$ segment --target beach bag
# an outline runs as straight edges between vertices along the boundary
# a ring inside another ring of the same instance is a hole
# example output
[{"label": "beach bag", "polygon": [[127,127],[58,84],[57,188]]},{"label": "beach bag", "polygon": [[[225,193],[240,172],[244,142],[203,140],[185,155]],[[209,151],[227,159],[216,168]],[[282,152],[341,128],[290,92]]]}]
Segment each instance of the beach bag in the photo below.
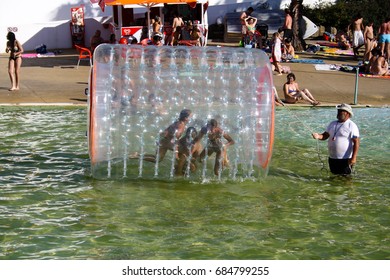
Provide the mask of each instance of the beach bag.
[{"label": "beach bag", "polygon": [[46,45],[42,44],[38,46],[35,48],[36,53],[40,54],[44,54],[47,53]]}]

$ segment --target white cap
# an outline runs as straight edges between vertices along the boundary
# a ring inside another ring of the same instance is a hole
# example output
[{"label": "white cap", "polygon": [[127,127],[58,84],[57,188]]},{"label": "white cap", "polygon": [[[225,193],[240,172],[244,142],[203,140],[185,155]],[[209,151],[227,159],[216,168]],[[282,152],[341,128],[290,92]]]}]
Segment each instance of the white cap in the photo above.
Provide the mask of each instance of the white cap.
[{"label": "white cap", "polygon": [[352,107],[350,105],[343,103],[338,105],[335,107],[339,110],[342,110],[348,112],[352,118],[353,116]]}]

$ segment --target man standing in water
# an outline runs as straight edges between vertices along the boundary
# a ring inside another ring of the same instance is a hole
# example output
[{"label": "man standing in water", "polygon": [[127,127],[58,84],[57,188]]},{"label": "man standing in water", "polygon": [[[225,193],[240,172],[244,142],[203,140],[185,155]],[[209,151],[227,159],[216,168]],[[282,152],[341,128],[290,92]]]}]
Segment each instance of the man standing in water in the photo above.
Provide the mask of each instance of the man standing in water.
[{"label": "man standing in water", "polygon": [[330,123],[327,128],[322,134],[316,133],[312,133],[312,138],[320,140],[328,140],[329,164],[330,169],[333,174],[339,174],[346,175],[351,174],[353,166],[356,164],[358,151],[360,145],[359,130],[356,124],[350,119],[353,115],[351,106],[347,104],[341,104],[336,106],[337,110],[337,120]]}]

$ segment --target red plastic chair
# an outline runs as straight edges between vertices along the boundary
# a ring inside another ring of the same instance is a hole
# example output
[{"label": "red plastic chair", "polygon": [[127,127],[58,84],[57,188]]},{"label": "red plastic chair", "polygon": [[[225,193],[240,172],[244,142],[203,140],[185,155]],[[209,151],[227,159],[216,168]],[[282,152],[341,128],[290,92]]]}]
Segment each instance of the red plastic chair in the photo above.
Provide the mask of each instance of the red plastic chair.
[{"label": "red plastic chair", "polygon": [[77,65],[77,69],[78,69],[80,61],[83,59],[89,59],[90,65],[91,67],[92,65],[92,54],[90,50],[86,48],[76,45],[75,46],[79,54],[79,57]]}]

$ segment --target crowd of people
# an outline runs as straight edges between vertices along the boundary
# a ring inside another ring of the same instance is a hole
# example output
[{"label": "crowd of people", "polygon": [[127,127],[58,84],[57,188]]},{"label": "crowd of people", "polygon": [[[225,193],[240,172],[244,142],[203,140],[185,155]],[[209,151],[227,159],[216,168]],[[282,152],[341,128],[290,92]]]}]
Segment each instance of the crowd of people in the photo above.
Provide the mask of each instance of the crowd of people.
[{"label": "crowd of people", "polygon": [[174,14],[172,25],[163,25],[161,19],[158,15],[152,19],[150,25],[151,35],[145,34],[138,40],[133,36],[126,36],[119,39],[119,41],[115,38],[115,34],[111,34],[109,40],[104,40],[101,36],[101,31],[97,29],[90,41],[91,51],[93,52],[96,47],[100,44],[105,43],[133,44],[162,46],[163,45],[175,46],[179,45],[202,46],[205,44],[204,39],[204,35],[199,25],[198,21],[192,21],[190,20],[185,22],[181,16],[177,13]]},{"label": "crowd of people", "polygon": [[364,48],[363,62],[364,64],[363,70],[365,73],[382,76],[390,75],[389,66],[390,54],[390,18],[388,18],[381,24],[376,33],[373,21],[368,21],[364,27],[364,18],[358,13],[353,19],[351,24],[348,27],[346,31],[341,31],[336,34],[335,38],[338,42],[340,48],[347,50],[352,48],[355,60],[359,60],[360,48]]},{"label": "crowd of people", "polygon": [[[371,20],[364,27],[362,15],[358,14],[353,19],[346,32],[338,32],[336,36],[333,35],[333,39],[338,41],[339,49],[348,50],[352,48],[355,60],[359,58],[359,49],[365,47],[362,64],[364,65],[361,69],[366,73],[374,75],[383,76],[390,75],[389,63],[390,43],[390,18],[387,18],[380,26],[376,35],[374,25]],[[292,61],[296,56],[293,44],[293,20],[291,11],[285,8],[285,19],[283,25],[279,28],[278,32],[273,33],[271,44],[271,49],[270,60],[272,63],[272,68],[276,73],[277,77],[288,73],[287,81],[284,85],[283,90],[285,103],[295,103],[301,100],[309,103],[315,106],[320,104],[313,96],[308,89],[300,90],[295,81],[295,76],[291,71],[290,67],[284,66],[281,63]],[[242,26],[242,39],[247,38],[255,28],[250,24],[256,22],[252,16],[254,9],[250,6],[246,11],[242,12],[240,18]],[[276,105],[284,105],[280,99],[276,97],[275,101]]]},{"label": "crowd of people", "polygon": [[[183,109],[180,113],[178,119],[167,127],[160,135],[157,144],[156,154],[146,154],[142,156],[142,160],[153,163],[160,162],[165,158],[167,151],[172,151],[175,155],[176,164],[175,165],[175,175],[180,176],[185,175],[187,170],[194,172],[197,168],[197,162],[202,162],[205,158],[215,153],[214,174],[218,176],[229,163],[227,152],[227,148],[235,143],[231,136],[222,129],[216,119],[210,119],[205,126],[202,127],[198,133],[195,127],[186,127],[192,116],[192,111],[188,109]],[[207,144],[203,148],[201,141],[204,136],[207,136]],[[130,156],[131,159],[139,159],[140,155],[136,153]]]}]

